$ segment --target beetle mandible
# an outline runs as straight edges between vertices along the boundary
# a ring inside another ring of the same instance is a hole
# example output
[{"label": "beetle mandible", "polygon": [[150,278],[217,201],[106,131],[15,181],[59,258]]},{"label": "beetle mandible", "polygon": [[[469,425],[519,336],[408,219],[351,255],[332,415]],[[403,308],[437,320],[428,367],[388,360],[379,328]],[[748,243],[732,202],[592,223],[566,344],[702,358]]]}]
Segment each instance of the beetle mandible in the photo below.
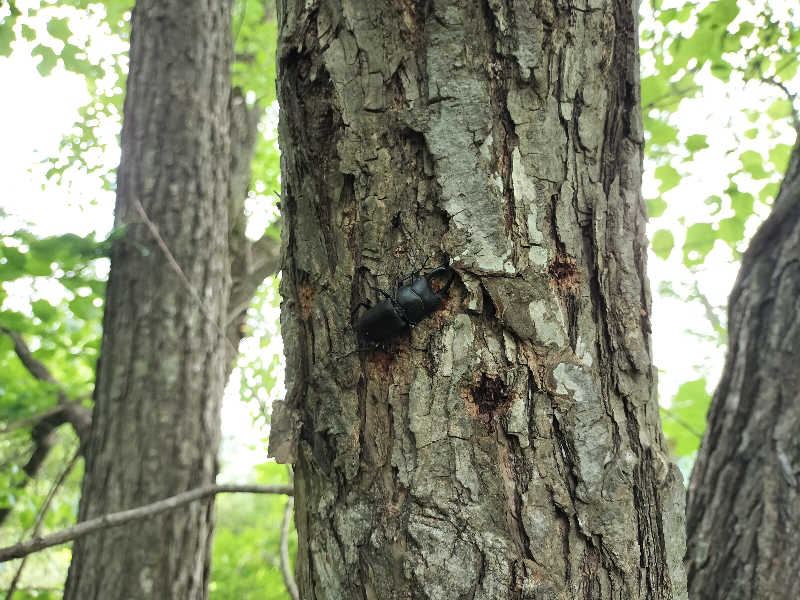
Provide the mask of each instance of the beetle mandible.
[{"label": "beetle mandible", "polygon": [[[373,306],[367,301],[360,302],[353,311],[353,315],[362,306],[368,309],[358,320],[354,326],[359,338],[366,342],[379,343],[386,341],[395,335],[413,327],[438,308],[442,300],[443,295],[447,293],[455,277],[455,271],[447,265],[441,265],[430,272],[420,276],[418,270],[400,281],[394,297],[379,289],[377,290],[385,298]],[[438,292],[431,287],[431,280],[450,272],[450,278]],[[402,284],[407,281],[411,282],[407,285]]]}]

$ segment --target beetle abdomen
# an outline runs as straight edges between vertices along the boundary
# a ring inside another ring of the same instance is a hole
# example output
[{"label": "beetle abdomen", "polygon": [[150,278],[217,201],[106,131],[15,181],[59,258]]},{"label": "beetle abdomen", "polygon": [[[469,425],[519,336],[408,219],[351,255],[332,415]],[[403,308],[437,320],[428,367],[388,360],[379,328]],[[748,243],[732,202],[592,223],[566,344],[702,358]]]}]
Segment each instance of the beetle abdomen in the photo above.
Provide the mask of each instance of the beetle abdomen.
[{"label": "beetle abdomen", "polygon": [[402,309],[390,300],[386,299],[378,303],[365,312],[357,322],[355,327],[358,334],[365,342],[380,342],[385,341],[408,328],[408,323],[402,316]]}]

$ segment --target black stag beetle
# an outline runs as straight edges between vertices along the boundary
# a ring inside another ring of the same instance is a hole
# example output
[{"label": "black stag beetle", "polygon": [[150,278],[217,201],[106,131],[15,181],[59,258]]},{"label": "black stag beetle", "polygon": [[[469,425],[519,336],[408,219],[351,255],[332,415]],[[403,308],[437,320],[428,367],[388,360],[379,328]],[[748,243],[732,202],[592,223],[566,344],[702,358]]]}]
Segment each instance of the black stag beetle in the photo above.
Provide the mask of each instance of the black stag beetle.
[{"label": "black stag beetle", "polygon": [[[358,320],[354,326],[358,336],[362,341],[379,344],[388,340],[399,333],[412,328],[437,309],[454,280],[455,271],[447,265],[442,265],[421,276],[420,271],[416,271],[400,280],[394,298],[380,289],[376,290],[385,298],[373,306],[369,301],[361,301],[351,314],[352,317],[362,306],[368,309]],[[442,288],[436,292],[431,285],[431,280],[450,272],[450,277]],[[403,283],[411,281],[407,286]]]}]

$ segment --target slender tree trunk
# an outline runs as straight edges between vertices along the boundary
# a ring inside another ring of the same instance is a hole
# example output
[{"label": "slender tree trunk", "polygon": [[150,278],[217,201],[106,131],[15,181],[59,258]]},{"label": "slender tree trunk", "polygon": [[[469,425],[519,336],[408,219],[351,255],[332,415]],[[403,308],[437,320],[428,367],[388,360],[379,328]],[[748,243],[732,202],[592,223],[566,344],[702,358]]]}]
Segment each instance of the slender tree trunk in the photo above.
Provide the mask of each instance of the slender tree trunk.
[{"label": "slender tree trunk", "polygon": [[[230,285],[227,228],[231,165],[229,121],[231,42],[231,0],[201,2],[140,0],[133,11],[130,62],[122,137],[122,159],[118,177],[116,225],[125,231],[113,245],[104,321],[104,334],[95,392],[95,408],[79,515],[81,520],[147,503],[214,481],[219,440],[219,412],[226,375],[226,345],[224,333]],[[167,598],[193,599],[206,597],[214,501],[209,499],[149,520],[87,536],[75,544],[65,594],[66,599]],[[172,264],[157,238],[162,239],[178,266]]]},{"label": "slender tree trunk", "polygon": [[[660,429],[649,343],[649,294],[645,271],[645,213],[640,195],[642,144],[635,3],[599,0],[572,7],[560,2],[366,1],[279,2],[279,86],[283,220],[282,330],[286,346],[288,394],[276,407],[270,441],[273,455],[296,466],[297,577],[303,600],[327,599],[686,598],[682,561],[684,550],[683,485],[667,456]],[[404,274],[449,261],[459,276],[442,307],[406,335],[397,336],[387,347],[358,350],[349,312],[378,287],[389,291]]]},{"label": "slender tree trunk", "polygon": [[800,497],[797,492],[800,451],[797,428],[800,421],[800,304],[800,146],[796,147],[771,216],[759,228],[743,258],[741,269],[729,299],[729,349],[723,373],[709,409],[708,424],[691,478],[687,510],[688,552],[688,578],[692,598],[699,600],[723,598],[727,600],[796,599],[800,590]]}]

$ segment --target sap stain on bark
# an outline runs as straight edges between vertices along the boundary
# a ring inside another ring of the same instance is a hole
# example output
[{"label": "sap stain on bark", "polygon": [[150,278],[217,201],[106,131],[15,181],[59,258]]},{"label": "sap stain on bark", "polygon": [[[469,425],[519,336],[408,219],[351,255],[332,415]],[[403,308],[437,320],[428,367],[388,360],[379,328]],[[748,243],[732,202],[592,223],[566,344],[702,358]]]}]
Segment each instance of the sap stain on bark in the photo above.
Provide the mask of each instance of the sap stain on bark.
[{"label": "sap stain on bark", "polygon": [[298,298],[301,311],[301,315],[304,321],[306,321],[310,318],[314,293],[314,287],[306,283],[298,284]]},{"label": "sap stain on bark", "polygon": [[580,280],[579,273],[576,262],[570,255],[560,254],[552,260],[548,266],[548,272],[559,291],[563,294],[575,291]]},{"label": "sap stain on bark", "polygon": [[548,272],[562,300],[567,334],[571,348],[575,351],[578,337],[578,320],[579,302],[577,297],[580,281],[580,273],[575,259],[567,254],[559,252],[553,260],[548,264]]}]

